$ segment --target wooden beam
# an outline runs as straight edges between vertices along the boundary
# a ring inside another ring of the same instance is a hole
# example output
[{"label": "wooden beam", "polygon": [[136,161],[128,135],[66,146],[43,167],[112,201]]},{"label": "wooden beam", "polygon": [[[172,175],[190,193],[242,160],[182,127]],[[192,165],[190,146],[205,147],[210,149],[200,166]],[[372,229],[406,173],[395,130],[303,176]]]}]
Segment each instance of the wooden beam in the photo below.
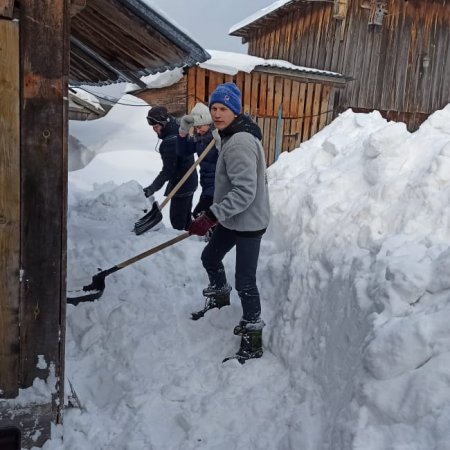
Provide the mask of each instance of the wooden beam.
[{"label": "wooden beam", "polygon": [[0,20],[0,134],[0,288],[0,398],[12,398],[18,395],[19,333],[19,284],[20,222],[20,104],[19,91],[20,87],[19,66],[19,23],[8,20]]},{"label": "wooden beam", "polygon": [[[66,289],[65,282],[66,274],[67,163],[69,44],[70,20],[69,0],[21,0],[20,11],[21,87],[21,255],[21,267],[23,274],[20,297],[20,381],[23,388],[31,386],[35,378],[48,379],[52,365],[59,383],[52,398],[51,420],[55,423],[61,423],[60,413],[64,403],[64,356]],[[50,436],[40,435],[36,446],[42,444]],[[37,365],[39,355],[42,364]]]},{"label": "wooden beam", "polygon": [[298,71],[280,68],[278,67],[260,66],[256,66],[253,71],[256,72],[262,72],[271,75],[279,76],[293,80],[304,82],[319,82],[332,85],[338,87],[345,87],[348,81],[353,79],[350,77],[338,74],[337,75],[333,75],[318,71],[319,72]]},{"label": "wooden beam", "polygon": [[14,0],[0,0],[0,17],[11,18],[12,18],[13,14],[14,6]]}]

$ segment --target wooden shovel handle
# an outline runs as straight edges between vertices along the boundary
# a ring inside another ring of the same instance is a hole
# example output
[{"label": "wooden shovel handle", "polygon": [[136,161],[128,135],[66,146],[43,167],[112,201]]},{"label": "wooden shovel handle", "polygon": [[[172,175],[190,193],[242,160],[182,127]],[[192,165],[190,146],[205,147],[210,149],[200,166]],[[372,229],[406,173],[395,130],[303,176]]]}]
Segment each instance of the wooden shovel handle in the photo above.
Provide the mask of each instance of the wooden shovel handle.
[{"label": "wooden shovel handle", "polygon": [[212,140],[205,149],[195,162],[188,170],[185,174],[177,184],[167,196],[158,209],[162,210],[164,207],[178,191],[188,178],[207,155],[210,150],[212,149],[215,144],[215,139]]},{"label": "wooden shovel handle", "polygon": [[176,243],[189,237],[191,233],[187,232],[161,244],[146,251],[117,265],[117,271],[140,260],[144,258],[160,251]]}]

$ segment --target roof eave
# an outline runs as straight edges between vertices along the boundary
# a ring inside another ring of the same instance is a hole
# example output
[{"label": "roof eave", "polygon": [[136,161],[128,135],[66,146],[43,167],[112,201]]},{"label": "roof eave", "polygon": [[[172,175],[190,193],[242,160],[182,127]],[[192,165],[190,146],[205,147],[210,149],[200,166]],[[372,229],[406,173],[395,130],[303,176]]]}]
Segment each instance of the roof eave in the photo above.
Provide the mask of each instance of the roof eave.
[{"label": "roof eave", "polygon": [[291,79],[304,82],[318,82],[324,84],[328,84],[333,86],[343,88],[347,83],[353,79],[351,77],[340,74],[324,73],[318,70],[317,71],[304,70],[304,71],[264,65],[259,65],[254,68],[253,72],[259,72]]}]

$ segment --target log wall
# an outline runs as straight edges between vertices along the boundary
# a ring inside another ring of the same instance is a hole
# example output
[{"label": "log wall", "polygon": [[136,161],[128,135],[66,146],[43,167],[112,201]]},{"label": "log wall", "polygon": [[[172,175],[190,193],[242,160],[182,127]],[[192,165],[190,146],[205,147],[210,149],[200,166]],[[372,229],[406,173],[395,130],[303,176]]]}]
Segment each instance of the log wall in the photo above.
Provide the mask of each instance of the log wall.
[{"label": "log wall", "polygon": [[[176,116],[180,116],[186,114],[187,79],[185,77],[177,83],[168,87],[160,88],[147,89],[143,91],[135,93],[134,95],[142,99],[151,105],[155,106],[158,105],[162,105],[166,107],[170,113]],[[146,110],[144,114],[146,114]],[[144,116],[143,120],[145,120]]]},{"label": "log wall", "polygon": [[415,129],[422,118],[450,102],[450,5],[449,0],[386,0],[387,13],[381,25],[370,24],[371,10],[367,6],[370,2],[362,0],[348,0],[348,8],[345,20],[333,19],[333,4],[329,2],[297,2],[282,16],[272,21],[270,26],[256,27],[248,33],[249,54],[260,57],[285,59],[297,65],[338,72],[353,77],[354,81],[349,83],[340,96],[340,109],[355,108],[370,110],[377,109],[390,118],[407,118],[409,129]]},{"label": "log wall", "polygon": [[282,151],[289,151],[298,147],[300,143],[310,138],[332,120],[333,112],[333,86],[321,83],[304,82],[256,71],[249,73],[239,72],[234,76],[195,67],[189,69],[187,75],[187,106],[186,111],[190,111],[197,101],[207,104],[210,95],[217,85],[226,82],[234,82],[240,88],[242,95],[242,110],[253,117],[259,125],[263,133],[263,144],[266,154],[267,165],[271,165]]}]

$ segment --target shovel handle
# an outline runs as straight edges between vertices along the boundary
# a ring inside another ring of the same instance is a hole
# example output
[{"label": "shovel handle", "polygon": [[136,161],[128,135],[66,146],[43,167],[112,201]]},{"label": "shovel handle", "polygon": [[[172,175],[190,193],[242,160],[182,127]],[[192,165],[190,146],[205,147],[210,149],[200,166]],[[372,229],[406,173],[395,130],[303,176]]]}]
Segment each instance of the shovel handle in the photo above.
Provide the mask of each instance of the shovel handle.
[{"label": "shovel handle", "polygon": [[161,244],[131,258],[115,266],[119,270],[140,260],[144,258],[160,251],[176,243],[189,237],[191,233],[187,232],[176,237]]},{"label": "shovel handle", "polygon": [[207,155],[212,148],[215,144],[215,139],[212,140],[197,159],[194,163],[176,185],[161,204],[159,208],[161,211],[164,207],[178,191],[188,178]]}]

